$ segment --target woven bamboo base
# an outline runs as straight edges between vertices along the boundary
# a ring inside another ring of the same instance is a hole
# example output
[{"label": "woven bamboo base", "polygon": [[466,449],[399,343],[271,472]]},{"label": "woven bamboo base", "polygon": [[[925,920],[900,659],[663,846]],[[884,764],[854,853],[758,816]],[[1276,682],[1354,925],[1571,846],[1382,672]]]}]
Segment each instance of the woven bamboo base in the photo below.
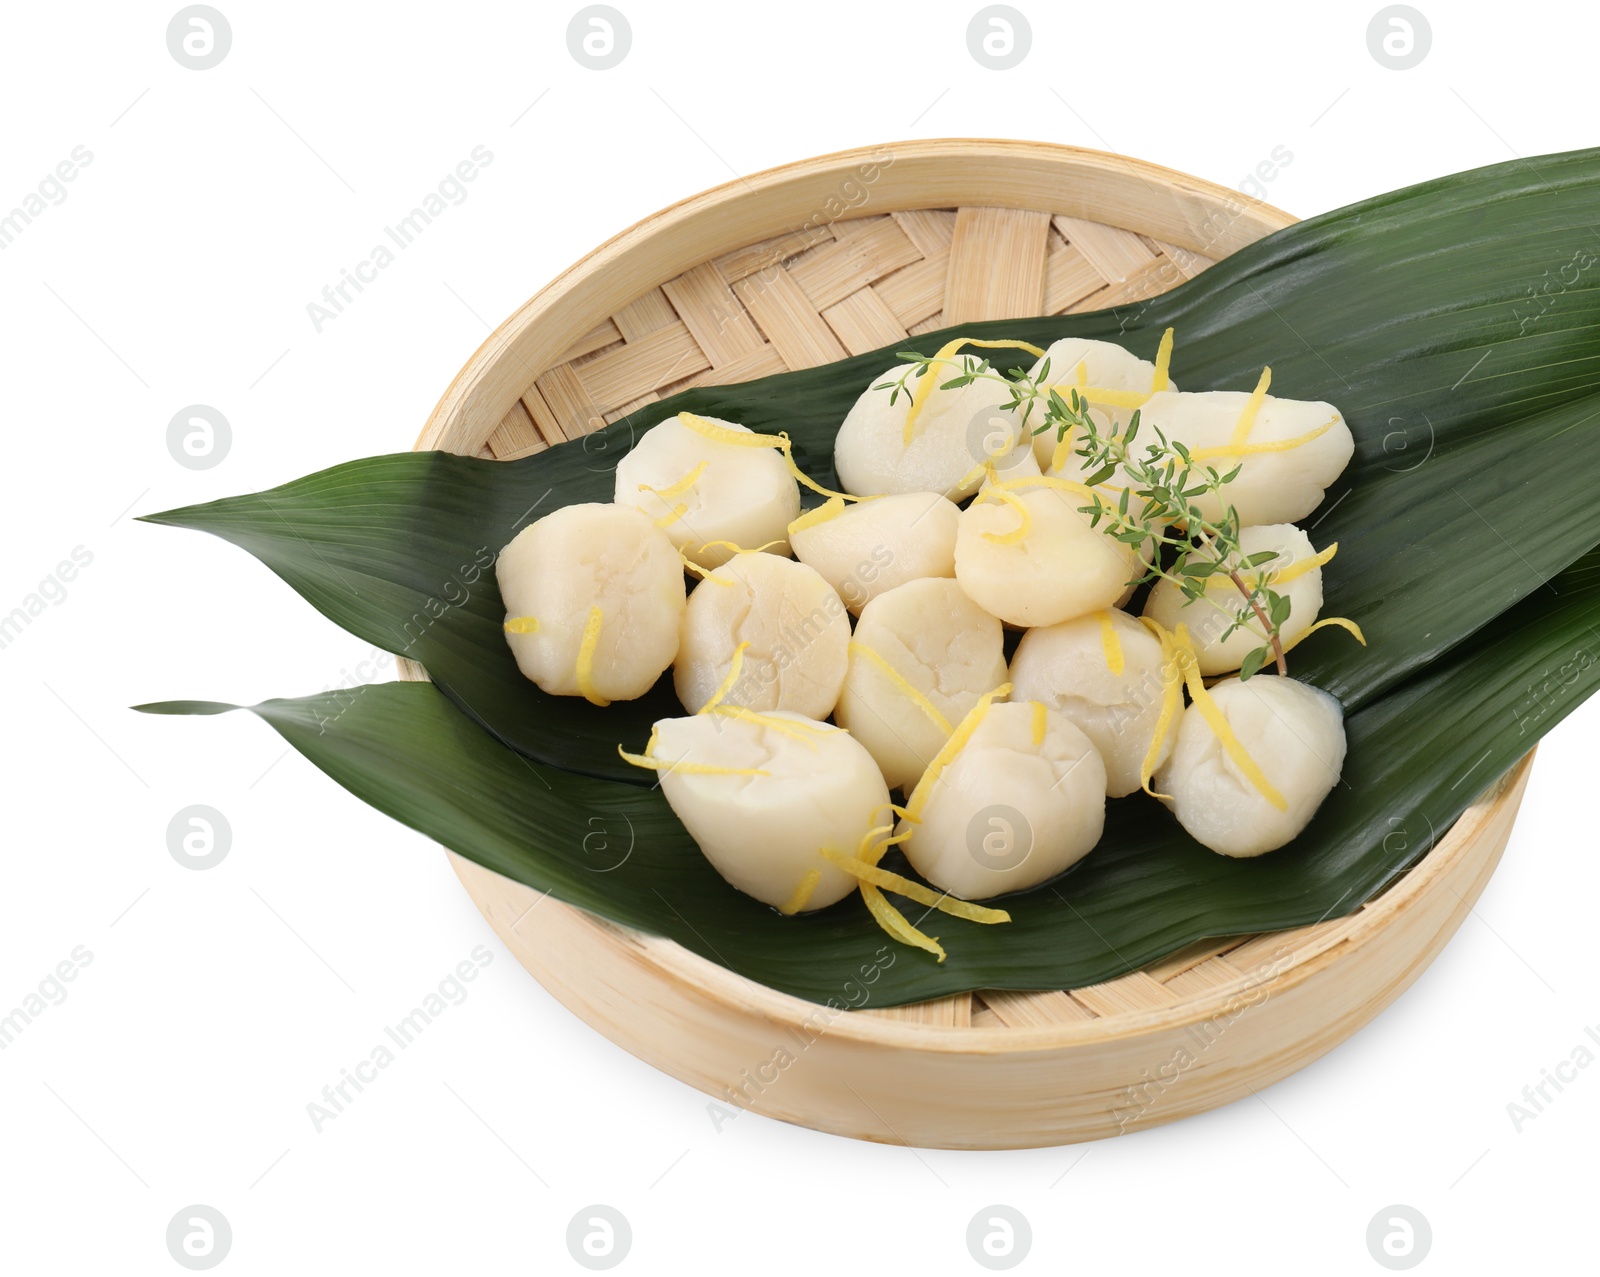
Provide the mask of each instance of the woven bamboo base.
[{"label": "woven bamboo base", "polygon": [[[1202,943],[1146,969],[1092,988],[1032,993],[983,993],[836,1016],[738,977],[668,941],[625,931],[455,857],[465,887],[517,958],[575,1013],[636,1055],[718,1098],[726,1112],[746,1109],[857,1138],[945,1147],[990,1148],[1067,1143],[1149,1126],[1228,1102],[1302,1067],[1368,1021],[1417,977],[1467,914],[1506,845],[1532,756],[1486,794],[1398,885],[1353,915],[1288,932]],[[685,201],[624,232],[559,277],[489,337],[441,400],[417,445],[506,460],[579,436],[690,385],[739,381],[843,358],[958,322],[1101,309],[1157,295],[1293,218],[1220,187],[1126,158],[1032,143],[933,140],[838,154],[762,173]]]}]

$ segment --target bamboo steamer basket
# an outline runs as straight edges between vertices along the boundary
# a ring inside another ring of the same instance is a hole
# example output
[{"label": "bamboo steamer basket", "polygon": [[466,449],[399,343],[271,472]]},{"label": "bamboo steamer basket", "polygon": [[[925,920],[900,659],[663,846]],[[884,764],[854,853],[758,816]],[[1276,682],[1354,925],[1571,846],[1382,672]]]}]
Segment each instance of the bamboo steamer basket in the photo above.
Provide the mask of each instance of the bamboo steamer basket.
[{"label": "bamboo steamer basket", "polygon": [[[1498,781],[1389,890],[1350,915],[1289,931],[1202,942],[1146,968],[1093,987],[1033,993],[977,992],[906,1007],[873,1009],[869,984],[841,996],[861,1008],[837,1013],[749,981],[664,939],[621,928],[452,855],[466,891],[516,958],[572,1012],[631,1053],[706,1093],[717,1123],[749,1110],[827,1132],[886,1143],[973,1149],[1058,1145],[1146,1128],[1234,1101],[1311,1063],[1374,1017],[1418,977],[1466,917],[1502,854],[1531,769],[1532,753]],[[1040,143],[975,139],[903,142],[810,159],[732,182],[660,211],[604,244],[546,286],[491,335],[441,398],[416,446],[509,460],[576,437],[691,385],[739,381],[839,359],[960,322],[1101,309],[1153,297],[1295,218],[1226,188],[1125,157]]]}]

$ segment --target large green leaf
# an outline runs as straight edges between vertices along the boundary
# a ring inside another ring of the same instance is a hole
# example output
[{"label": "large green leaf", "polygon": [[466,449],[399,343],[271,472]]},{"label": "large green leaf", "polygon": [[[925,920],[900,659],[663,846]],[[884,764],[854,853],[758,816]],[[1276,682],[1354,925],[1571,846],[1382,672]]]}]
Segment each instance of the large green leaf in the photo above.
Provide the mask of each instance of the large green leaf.
[{"label": "large green leaf", "polygon": [[[1104,313],[964,326],[956,332],[1045,343],[1067,334],[1115,339],[1148,357],[1166,326],[1178,329],[1173,374],[1186,389],[1249,387],[1263,362],[1272,363],[1276,394],[1331,400],[1343,410],[1357,438],[1357,458],[1312,522],[1318,543],[1339,540],[1342,552],[1326,573],[1329,610],[1358,619],[1372,643],[1364,652],[1339,634],[1317,635],[1295,654],[1295,671],[1358,709],[1427,665],[1577,557],[1596,541],[1594,475],[1600,474],[1600,270],[1600,237],[1590,224],[1600,201],[1600,152],[1589,151],[1491,167],[1410,188],[1301,223],[1244,250],[1162,297]],[[498,737],[532,758],[569,770],[638,783],[642,778],[617,760],[615,745],[642,746],[652,719],[679,711],[666,681],[641,701],[598,709],[576,698],[548,698],[519,676],[499,629],[503,611],[487,562],[530,519],[568,502],[610,499],[614,464],[642,430],[682,408],[738,420],[758,430],[788,430],[802,466],[830,485],[832,436],[853,398],[894,359],[892,349],[815,369],[677,395],[585,439],[506,464],[435,454],[407,454],[352,462],[264,493],[151,516],[152,521],[212,531],[252,552],[331,619],[375,644],[421,661],[444,692]],[[929,353],[948,337],[939,332],[909,343]]]},{"label": "large green leaf", "polygon": [[[1112,802],[1104,840],[1093,854],[1055,882],[1008,898],[1011,924],[981,926],[936,916],[927,923],[949,950],[946,963],[888,941],[855,896],[814,915],[787,919],[731,888],[708,866],[658,791],[576,776],[538,776],[531,762],[489,738],[430,684],[394,684],[256,706],[254,710],[318,767],[366,802],[489,868],[618,922],[670,937],[697,953],[772,987],[818,1001],[860,999],[852,980],[886,948],[895,955],[871,990],[872,1006],[889,1006],[978,988],[1047,989],[1080,987],[1135,969],[1199,938],[1300,925],[1354,909],[1424,853],[1473,797],[1600,684],[1600,552],[1593,552],[1556,578],[1557,593],[1542,592],[1404,686],[1372,701],[1346,721],[1350,750],[1342,782],[1298,841],[1258,860],[1230,860],[1194,844],[1160,806],[1140,796]],[[203,701],[144,707],[162,713],[212,713],[231,708]],[[899,901],[916,920],[921,908]]]}]

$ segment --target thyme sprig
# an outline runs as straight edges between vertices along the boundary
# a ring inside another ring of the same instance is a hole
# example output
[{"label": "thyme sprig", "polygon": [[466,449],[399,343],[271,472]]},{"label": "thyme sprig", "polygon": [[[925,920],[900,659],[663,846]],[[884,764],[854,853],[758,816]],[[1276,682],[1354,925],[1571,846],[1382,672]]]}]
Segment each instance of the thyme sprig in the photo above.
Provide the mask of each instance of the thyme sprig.
[{"label": "thyme sprig", "polygon": [[[1267,585],[1270,574],[1256,571],[1280,556],[1271,550],[1246,556],[1240,542],[1240,521],[1224,490],[1240,475],[1240,464],[1226,473],[1196,462],[1184,443],[1151,426],[1155,439],[1140,442],[1140,410],[1135,409],[1124,432],[1103,429],[1090,413],[1088,400],[1073,386],[1065,396],[1049,381],[1049,358],[1031,375],[1018,368],[1007,378],[971,355],[937,362],[954,363],[962,370],[937,386],[939,390],[956,389],[984,379],[1008,386],[1011,397],[1002,407],[1018,414],[1029,436],[1049,433],[1057,443],[1071,436],[1093,498],[1078,510],[1115,539],[1136,548],[1152,542],[1155,550],[1147,570],[1128,585],[1163,579],[1179,588],[1188,602],[1203,599],[1227,620],[1220,641],[1244,628],[1263,640],[1241,663],[1240,679],[1249,679],[1271,659],[1280,674],[1288,673],[1281,630],[1291,614],[1291,599]],[[908,366],[902,374],[874,388],[891,390],[891,405],[903,393],[911,395],[910,379],[934,374],[934,359],[915,352],[900,352]],[[1210,580],[1224,574],[1244,600],[1237,610],[1221,606],[1210,593]],[[1221,518],[1208,518],[1195,501],[1208,494],[1216,496],[1224,509]]]}]

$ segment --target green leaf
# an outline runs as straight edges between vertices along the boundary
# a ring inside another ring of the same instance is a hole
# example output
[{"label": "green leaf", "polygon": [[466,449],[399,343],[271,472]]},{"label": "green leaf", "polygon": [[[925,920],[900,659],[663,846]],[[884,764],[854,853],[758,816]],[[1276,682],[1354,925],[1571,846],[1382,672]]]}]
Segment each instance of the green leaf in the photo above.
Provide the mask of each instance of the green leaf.
[{"label": "green leaf", "polygon": [[1266,609],[1271,623],[1274,629],[1280,628],[1290,618],[1292,603],[1290,598],[1270,590],[1263,590],[1267,605]]},{"label": "green leaf", "polygon": [[1258,672],[1266,661],[1272,654],[1270,647],[1262,646],[1248,653],[1241,665],[1239,675],[1240,681],[1246,681]]},{"label": "green leaf", "polygon": [[[1370,703],[1346,721],[1350,749],[1343,778],[1306,832],[1290,846],[1258,859],[1233,861],[1193,844],[1162,807],[1139,794],[1110,803],[1104,840],[1089,857],[1052,883],[1004,899],[1014,921],[988,927],[941,918],[936,931],[949,954],[945,964],[888,940],[855,896],[814,914],[788,919],[733,890],[708,866],[656,790],[608,783],[539,767],[491,740],[429,684],[390,684],[257,706],[254,711],[319,768],[366,802],[489,868],[618,922],[671,938],[703,956],[774,988],[825,1003],[886,945],[896,957],[875,987],[874,1005],[889,1006],[973,989],[1069,989],[1115,977],[1200,938],[1298,926],[1352,911],[1424,854],[1469,802],[1600,684],[1600,556],[1597,552],[1556,579],[1557,592],[1533,595],[1521,617],[1503,619],[1404,687]],[[143,708],[164,713],[215,713],[221,708],[205,701]],[[1527,672],[1548,670],[1553,675],[1534,688]]]}]

